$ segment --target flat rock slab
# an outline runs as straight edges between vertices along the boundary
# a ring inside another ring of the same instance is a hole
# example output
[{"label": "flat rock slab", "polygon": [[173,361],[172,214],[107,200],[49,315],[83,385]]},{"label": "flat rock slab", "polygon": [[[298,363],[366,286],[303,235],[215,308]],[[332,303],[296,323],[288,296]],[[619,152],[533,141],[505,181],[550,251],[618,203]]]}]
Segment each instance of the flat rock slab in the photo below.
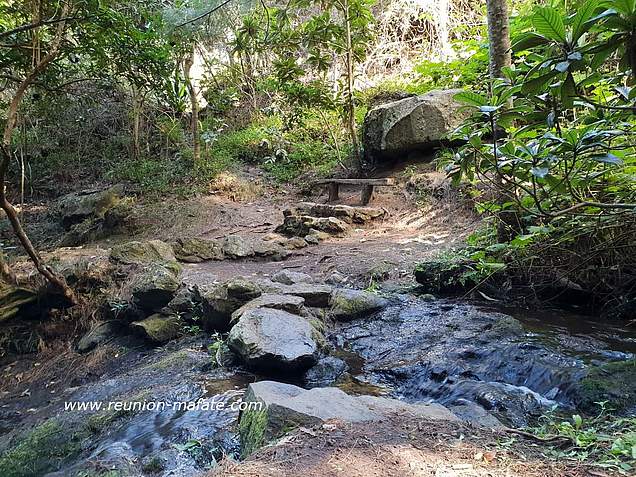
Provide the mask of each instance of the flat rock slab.
[{"label": "flat rock slab", "polygon": [[394,399],[370,396],[352,396],[335,387],[317,388],[307,390],[293,385],[272,381],[262,381],[248,385],[244,398],[245,402],[252,403],[242,415],[239,427],[243,451],[246,455],[257,449],[269,440],[279,437],[288,429],[295,427],[317,425],[327,420],[334,419],[352,423],[360,422],[377,421],[390,417],[392,413],[409,414],[419,418],[448,421],[459,421],[456,415],[443,406],[436,404],[408,404]]},{"label": "flat rock slab", "polygon": [[359,317],[367,316],[387,306],[387,300],[373,293],[361,290],[347,289],[336,289],[332,294],[330,302],[331,307],[330,313],[333,318],[338,321],[349,321]]},{"label": "flat rock slab", "polygon": [[272,308],[286,311],[293,314],[300,315],[304,312],[304,306],[305,300],[301,297],[292,295],[274,294],[267,294],[267,293],[250,301],[231,314],[231,323],[239,321],[243,314],[250,310],[257,308]]},{"label": "flat rock slab", "polygon": [[282,310],[270,308],[254,308],[243,313],[237,324],[232,327],[228,337],[228,346],[237,353],[244,363],[249,367],[262,370],[279,372],[284,371],[294,372],[303,371],[317,362],[319,334],[307,320],[301,317]]}]

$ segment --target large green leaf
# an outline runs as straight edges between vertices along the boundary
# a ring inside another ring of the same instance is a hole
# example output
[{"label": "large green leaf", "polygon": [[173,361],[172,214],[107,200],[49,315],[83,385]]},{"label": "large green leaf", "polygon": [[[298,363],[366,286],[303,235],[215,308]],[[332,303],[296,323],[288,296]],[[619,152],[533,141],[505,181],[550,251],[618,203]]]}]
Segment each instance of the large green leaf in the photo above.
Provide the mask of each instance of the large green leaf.
[{"label": "large green leaf", "polygon": [[534,48],[535,47],[543,45],[550,41],[545,37],[534,33],[527,33],[517,38],[516,38],[512,46],[512,50],[515,52],[518,52]]},{"label": "large green leaf", "polygon": [[488,105],[488,99],[481,95],[470,91],[463,91],[454,95],[454,99],[465,104],[478,107],[484,106]]},{"label": "large green leaf", "polygon": [[614,8],[621,13],[627,16],[632,16],[630,15],[636,14],[636,0],[613,0],[611,3]]},{"label": "large green leaf", "polygon": [[540,7],[536,9],[532,19],[532,24],[538,33],[552,40],[556,40],[565,43],[566,41],[566,35],[565,26],[561,14],[553,8],[549,7]]},{"label": "large green leaf", "polygon": [[571,109],[574,104],[574,100],[577,93],[576,86],[574,79],[571,73],[568,73],[566,77],[561,86],[561,99],[564,109]]},{"label": "large green leaf", "polygon": [[529,80],[524,82],[522,86],[522,92],[525,94],[536,94],[543,90],[543,89],[547,83],[559,74],[559,73],[556,69],[545,74]]},{"label": "large green leaf", "polygon": [[573,20],[572,27],[572,42],[576,43],[583,34],[591,27],[593,23],[589,21],[601,3],[599,0],[587,0],[584,4],[580,6]]}]

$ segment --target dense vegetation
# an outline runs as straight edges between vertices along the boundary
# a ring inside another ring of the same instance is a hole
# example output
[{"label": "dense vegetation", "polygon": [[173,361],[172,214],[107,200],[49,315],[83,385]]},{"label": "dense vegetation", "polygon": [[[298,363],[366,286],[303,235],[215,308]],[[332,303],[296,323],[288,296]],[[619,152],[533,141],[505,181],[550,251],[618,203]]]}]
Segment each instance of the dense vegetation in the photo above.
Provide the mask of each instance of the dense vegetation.
[{"label": "dense vegetation", "polygon": [[[386,9],[366,0],[292,1],[285,5],[228,1],[212,5],[205,2],[57,1],[9,1],[0,8],[0,67],[4,116],[3,174],[8,180],[7,199],[22,202],[25,196],[48,196],[77,183],[129,181],[139,184],[145,193],[191,193],[209,188],[215,176],[243,162],[259,164],[277,181],[292,181],[300,175],[362,174],[367,166],[358,131],[366,110],[378,100],[405,91],[419,93],[438,87],[466,87],[460,99],[477,108],[477,115],[452,136],[467,145],[440,155],[439,164],[457,182],[471,184],[480,211],[494,216],[493,227],[473,239],[473,247],[459,256],[472,262],[460,279],[476,285],[499,280],[511,289],[526,288],[549,298],[567,289],[588,291],[594,305],[629,310],[636,284],[633,273],[634,201],[634,122],[635,6],[633,1],[515,2],[509,20],[514,56],[488,75],[487,31],[483,22],[485,7],[478,2],[452,1],[443,11],[435,1],[416,6],[396,1]],[[17,228],[20,240],[34,258],[36,254]]]}]

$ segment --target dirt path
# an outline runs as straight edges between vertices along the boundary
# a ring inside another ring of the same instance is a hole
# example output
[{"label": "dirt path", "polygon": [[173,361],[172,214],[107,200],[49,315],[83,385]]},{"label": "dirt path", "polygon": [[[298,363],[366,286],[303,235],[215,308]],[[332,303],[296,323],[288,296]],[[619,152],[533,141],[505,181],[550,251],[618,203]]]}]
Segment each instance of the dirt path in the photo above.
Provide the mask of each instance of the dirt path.
[{"label": "dirt path", "polygon": [[220,468],[210,473],[207,477],[278,477],[282,476],[317,477],[478,477],[552,477],[558,475],[565,477],[602,476],[606,474],[592,473],[577,464],[552,461],[543,456],[536,442],[520,440],[513,434],[478,429],[456,424],[435,422],[396,415],[381,423],[349,425],[337,422],[310,429],[301,429],[285,437],[281,443],[262,449],[242,463],[224,461]]}]

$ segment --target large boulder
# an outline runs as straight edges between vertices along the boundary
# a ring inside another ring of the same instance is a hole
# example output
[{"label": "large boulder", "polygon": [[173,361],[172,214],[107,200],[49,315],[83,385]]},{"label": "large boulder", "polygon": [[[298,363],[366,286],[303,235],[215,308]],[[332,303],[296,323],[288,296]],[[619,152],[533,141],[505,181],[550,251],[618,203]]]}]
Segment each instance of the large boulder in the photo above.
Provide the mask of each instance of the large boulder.
[{"label": "large boulder", "polygon": [[262,280],[259,284],[261,288],[264,292],[302,297],[305,301],[306,305],[311,307],[324,308],[329,306],[332,291],[332,287],[322,284],[299,282],[289,285],[277,282],[266,280]]},{"label": "large boulder", "polygon": [[203,312],[202,321],[203,326],[207,329],[222,331],[229,329],[232,314],[244,305],[262,294],[262,289],[258,284],[241,277],[236,277],[223,283],[215,285],[199,286],[195,288],[196,299],[201,303]]},{"label": "large boulder", "polygon": [[239,259],[254,256],[255,252],[251,243],[246,239],[238,235],[229,235],[224,240],[222,246],[223,252],[228,258]]},{"label": "large boulder", "polygon": [[124,191],[122,185],[117,185],[106,189],[86,190],[65,195],[58,200],[56,206],[57,212],[64,227],[68,229],[73,225],[81,222],[89,218],[100,217],[104,217],[106,211],[115,206],[120,201]]},{"label": "large boulder", "polygon": [[331,295],[330,305],[331,305],[330,313],[333,318],[338,321],[348,321],[360,317],[368,315],[383,308],[388,304],[387,300],[373,293],[365,291],[349,289],[337,289]]},{"label": "large boulder", "polygon": [[317,388],[307,390],[293,385],[270,381],[262,381],[249,385],[243,399],[247,404],[246,410],[242,413],[239,426],[243,455],[247,456],[268,441],[279,437],[286,431],[294,427],[318,425],[326,420],[335,419],[350,423],[376,421],[382,420],[393,413],[409,414],[417,418],[433,420],[458,421],[457,417],[446,408],[438,404],[409,404],[393,399],[369,396],[352,396],[335,387]]},{"label": "large boulder", "polygon": [[132,241],[116,245],[111,250],[110,259],[116,263],[127,265],[141,265],[143,266],[156,263],[176,263],[176,259],[172,247],[168,244],[159,240],[150,240],[148,241]]},{"label": "large boulder", "polygon": [[462,104],[455,100],[454,96],[462,90],[456,89],[450,90],[436,90],[420,96],[411,97],[380,105],[370,110],[364,120],[364,131],[363,136],[365,155],[370,162],[379,162],[383,160],[394,160],[414,151],[424,151],[440,145],[447,134],[456,128],[467,118],[469,113],[461,108]]},{"label": "large boulder", "polygon": [[270,308],[254,308],[243,313],[237,324],[231,329],[228,339],[228,344],[231,349],[236,352],[247,366],[255,369],[280,372],[288,372],[303,371],[316,363],[321,338],[316,330],[306,319],[282,310]]}]

